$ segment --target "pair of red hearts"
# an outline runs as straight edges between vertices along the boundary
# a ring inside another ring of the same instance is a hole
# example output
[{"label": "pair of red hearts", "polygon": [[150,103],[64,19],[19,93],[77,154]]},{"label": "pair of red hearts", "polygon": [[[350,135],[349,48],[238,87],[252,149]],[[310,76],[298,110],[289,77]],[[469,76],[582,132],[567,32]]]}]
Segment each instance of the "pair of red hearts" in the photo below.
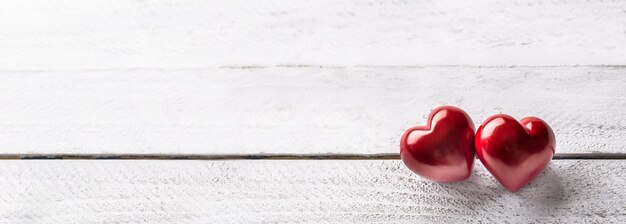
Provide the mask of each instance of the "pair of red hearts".
[{"label": "pair of red hearts", "polygon": [[470,176],[473,168],[475,151],[480,160],[491,174],[506,188],[512,192],[517,191],[536,177],[546,168],[555,152],[555,136],[550,127],[541,119],[534,117],[526,117],[519,122],[507,115],[496,115],[489,117],[474,133],[474,125],[470,117],[461,109],[450,106],[441,106],[432,111],[428,119],[428,125],[410,128],[406,131],[401,140],[401,159],[408,168],[419,175],[438,182],[451,182],[464,180]]}]

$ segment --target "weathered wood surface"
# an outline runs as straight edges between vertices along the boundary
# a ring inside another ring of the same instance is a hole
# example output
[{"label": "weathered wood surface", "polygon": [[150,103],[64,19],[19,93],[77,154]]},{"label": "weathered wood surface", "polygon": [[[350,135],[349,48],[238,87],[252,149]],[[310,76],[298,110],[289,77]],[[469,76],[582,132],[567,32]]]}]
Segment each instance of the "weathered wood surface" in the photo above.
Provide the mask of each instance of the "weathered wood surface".
[{"label": "weathered wood surface", "polygon": [[[457,1],[323,1],[156,0],[152,1],[120,0],[65,1],[24,0],[0,2],[0,154],[48,153],[81,154],[179,154],[334,153],[369,154],[397,152],[397,139],[405,128],[423,123],[430,109],[447,103],[465,108],[478,124],[492,113],[507,113],[519,118],[530,115],[540,116],[554,127],[558,141],[557,151],[571,153],[626,153],[626,1]],[[440,184],[425,181],[408,172],[399,161],[2,161],[0,165],[0,223],[348,223],[369,222],[422,223],[458,223],[479,222],[626,223],[626,160],[559,160],[526,188],[513,195],[498,185],[479,163],[474,176],[464,183]]]},{"label": "weathered wood surface", "polygon": [[517,193],[509,193],[496,182],[478,162],[473,176],[468,181],[451,184],[440,184],[426,181],[411,173],[398,161],[137,161],[4,161],[0,167],[0,222],[11,223],[279,223],[378,223],[468,223],[472,222],[549,223],[626,223],[626,161],[553,161],[547,170],[528,186]]},{"label": "weathered wood surface", "polygon": [[557,153],[626,152],[626,67],[461,67],[396,68],[392,67],[337,68],[297,67],[174,69],[165,70],[141,69],[27,72],[0,72],[0,153],[171,153],[224,154],[285,153],[393,153],[398,151],[398,139],[406,128],[424,123],[430,110],[438,105],[449,104],[461,107],[471,115],[477,126],[490,115],[504,113],[520,118],[532,115],[545,119],[553,128],[557,137]]},{"label": "weathered wood surface", "polygon": [[550,1],[522,0],[513,2],[494,0],[465,1],[459,0],[430,1],[326,0],[313,1],[305,0],[286,1],[282,0],[251,1],[247,0],[157,0],[149,1],[127,0],[68,0],[60,1],[38,0],[0,1],[0,70],[92,69],[111,68],[193,68],[207,66],[272,65],[534,65],[624,65],[626,61],[626,2],[619,0],[597,1],[564,0]]},{"label": "weathered wood surface", "polygon": [[[624,152],[626,135],[625,111],[626,61],[626,2],[620,1],[518,1],[514,3],[492,0],[415,2],[335,1],[186,1],[163,0],[149,1],[63,1],[25,0],[0,2],[0,153],[229,153],[388,153],[397,151],[397,139],[405,128],[422,123],[429,110],[441,104],[457,105],[467,110],[478,124],[489,115],[502,112],[518,117],[536,115],[546,119],[556,129],[560,152]],[[475,67],[513,65],[523,67]],[[571,65],[598,65],[577,67]]]}]

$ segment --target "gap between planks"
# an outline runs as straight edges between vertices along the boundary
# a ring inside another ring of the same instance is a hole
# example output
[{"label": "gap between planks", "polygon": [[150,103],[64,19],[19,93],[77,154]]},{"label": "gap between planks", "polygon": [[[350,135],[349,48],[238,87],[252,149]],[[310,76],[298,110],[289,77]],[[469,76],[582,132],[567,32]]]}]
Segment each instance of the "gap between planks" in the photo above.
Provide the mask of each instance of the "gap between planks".
[{"label": "gap between planks", "polygon": [[147,71],[187,71],[212,69],[239,70],[265,69],[282,68],[289,68],[342,69],[358,68],[387,69],[416,69],[439,68],[503,68],[519,68],[523,69],[534,68],[540,69],[555,68],[626,68],[626,64],[566,64],[544,65],[528,65],[522,64],[492,65],[470,64],[400,64],[378,65],[368,65],[364,64],[344,65],[318,64],[274,64],[270,65],[260,64],[236,64],[232,65],[212,66],[195,66],[173,67],[160,67],[156,66],[146,67],[117,67],[95,68],[74,68],[66,69],[62,68],[50,69],[0,69],[0,73],[33,73],[56,72],[95,72],[118,71],[136,71],[140,70]]},{"label": "gap between planks", "polygon": [[[0,160],[400,160],[400,155],[396,153],[381,153],[377,154],[0,154]],[[626,160],[626,153],[558,153],[553,156],[553,160]]]}]

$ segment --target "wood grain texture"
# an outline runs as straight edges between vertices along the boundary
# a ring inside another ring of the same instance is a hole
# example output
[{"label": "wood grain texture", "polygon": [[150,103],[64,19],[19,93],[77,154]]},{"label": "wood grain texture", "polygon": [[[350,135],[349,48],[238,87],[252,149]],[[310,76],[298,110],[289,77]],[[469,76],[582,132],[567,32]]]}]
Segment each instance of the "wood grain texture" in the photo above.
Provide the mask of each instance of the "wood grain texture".
[{"label": "wood grain texture", "polygon": [[254,1],[248,0],[94,0],[90,1],[74,0],[51,1],[43,0],[0,1],[0,70],[90,69],[113,68],[193,68],[205,66],[272,65],[508,65],[626,65],[626,2],[618,0],[596,1],[563,0],[551,1],[524,0],[515,2],[496,0],[465,1],[457,0],[433,1],[395,1],[361,0],[339,1],[325,0],[316,1],[298,0],[291,1],[275,0]]},{"label": "wood grain texture", "polygon": [[474,222],[547,223],[626,223],[626,161],[553,161],[547,170],[528,186],[517,193],[508,193],[478,164],[473,176],[465,182],[450,184],[441,184],[425,181],[411,173],[398,161],[169,161],[5,161],[0,168],[0,222],[11,223],[279,223],[466,223]]},{"label": "wood grain texture", "polygon": [[358,154],[367,153],[394,153],[398,151],[399,136],[409,127],[424,123],[431,109],[442,104],[456,105],[466,110],[472,117],[477,126],[490,115],[501,113],[509,114],[519,119],[532,115],[541,117],[553,127],[557,137],[557,153],[626,152],[626,68],[620,67],[452,67],[403,68],[387,67],[290,67],[244,68],[83,70],[32,72],[0,72],[0,153],[84,153],[88,154],[109,153],[190,153],[195,154],[322,153]]}]

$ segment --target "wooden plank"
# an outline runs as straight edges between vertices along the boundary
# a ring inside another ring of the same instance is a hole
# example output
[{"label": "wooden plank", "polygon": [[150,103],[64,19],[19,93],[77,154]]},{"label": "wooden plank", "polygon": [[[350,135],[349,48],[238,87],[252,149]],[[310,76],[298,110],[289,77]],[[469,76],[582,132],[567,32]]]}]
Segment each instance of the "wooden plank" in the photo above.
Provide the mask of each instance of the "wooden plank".
[{"label": "wooden plank", "polygon": [[591,161],[569,160],[553,161],[547,170],[528,186],[517,193],[510,193],[499,186],[479,163],[472,178],[464,182],[449,184],[440,184],[426,181],[409,172],[399,161],[156,161],[5,161],[0,168],[0,222],[15,223],[74,223],[97,222],[126,223],[198,223],[353,223],[357,222],[386,223],[422,223],[426,222],[447,223],[490,222],[533,223],[622,223],[626,222],[626,161]]},{"label": "wooden plank", "polygon": [[342,154],[397,153],[399,137],[409,127],[424,123],[431,108],[445,104],[460,106],[470,114],[477,126],[490,115],[504,112],[518,118],[533,115],[545,119],[553,128],[557,137],[557,153],[582,153],[597,152],[626,153],[626,120],[620,118],[626,117],[626,67],[456,67],[331,67],[295,67],[175,69],[164,70],[144,69],[47,71],[43,72],[0,72],[0,152],[7,154],[35,153],[131,154],[135,153],[172,154],[338,153]]},{"label": "wooden plank", "polygon": [[205,66],[292,65],[602,65],[607,64],[624,65],[626,61],[626,2],[617,0],[599,1],[539,1],[533,0],[509,1],[495,0],[395,1],[359,0],[340,1],[324,0],[315,1],[299,0],[290,1],[278,0],[251,1],[247,0],[154,0],[149,2],[121,0],[66,0],[62,1],[32,0],[0,1],[0,70],[91,69],[114,68],[192,68]]}]

